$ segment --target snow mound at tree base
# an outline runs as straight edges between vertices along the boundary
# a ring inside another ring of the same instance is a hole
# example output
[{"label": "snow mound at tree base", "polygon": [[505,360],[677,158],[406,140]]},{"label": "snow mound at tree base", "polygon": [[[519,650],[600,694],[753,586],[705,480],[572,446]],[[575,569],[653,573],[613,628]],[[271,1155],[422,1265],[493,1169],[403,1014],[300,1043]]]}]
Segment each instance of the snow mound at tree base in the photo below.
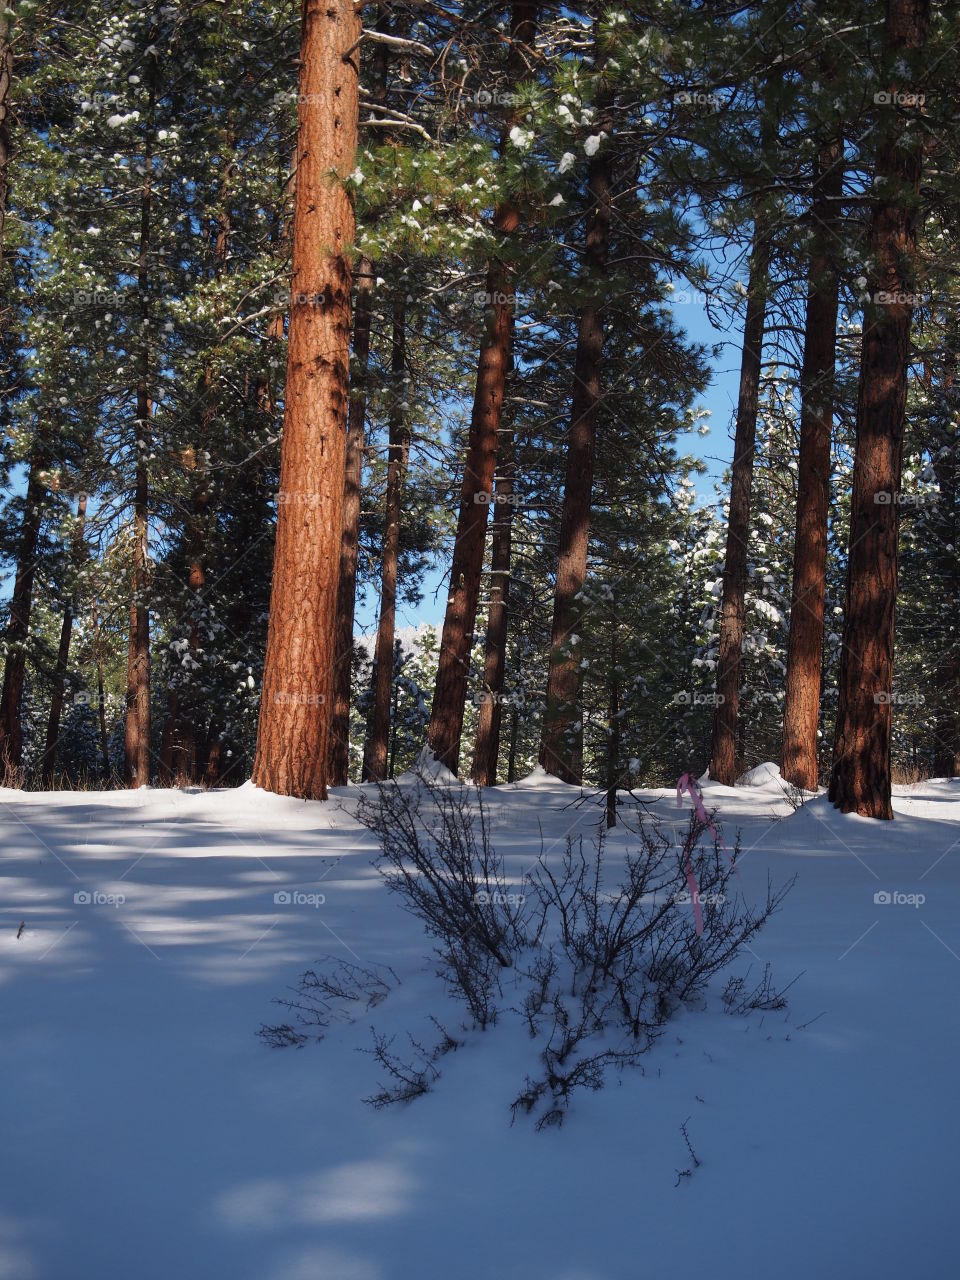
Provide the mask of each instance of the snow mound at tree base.
[{"label": "snow mound at tree base", "polygon": [[781,774],[779,766],[772,762],[764,762],[745,772],[737,779],[736,786],[741,787],[764,787],[775,786],[782,790],[787,788],[788,784]]},{"label": "snow mound at tree base", "polygon": [[400,775],[399,781],[415,781],[419,779],[426,779],[442,785],[457,785],[459,780],[443,763],[439,761],[429,747],[424,747],[421,751],[414,766]]}]

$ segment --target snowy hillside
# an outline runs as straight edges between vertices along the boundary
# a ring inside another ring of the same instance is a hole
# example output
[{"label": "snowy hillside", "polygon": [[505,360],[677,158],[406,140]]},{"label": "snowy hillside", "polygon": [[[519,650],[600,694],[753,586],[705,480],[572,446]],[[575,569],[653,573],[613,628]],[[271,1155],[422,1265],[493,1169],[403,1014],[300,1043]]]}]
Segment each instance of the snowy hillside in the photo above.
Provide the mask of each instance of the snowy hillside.
[{"label": "snowy hillside", "polygon": [[[372,867],[373,838],[350,817],[360,789],[351,787],[325,806],[265,794],[248,785],[235,792],[0,793],[2,1088],[5,1105],[0,1277],[29,1280],[549,1280],[632,1280],[700,1274],[725,1279],[952,1276],[953,1122],[958,1026],[960,782],[934,782],[897,794],[893,824],[840,816],[818,798],[794,813],[773,776],[743,788],[705,787],[729,837],[742,832],[741,886],[749,899],[797,873],[797,884],[737,972],[770,964],[779,986],[800,975],[784,1012],[728,1016],[714,991],[705,1008],[682,1009],[638,1069],[613,1078],[604,1092],[578,1094],[563,1127],[541,1131],[508,1109],[530,1060],[529,1040],[510,1022],[466,1035],[428,1097],[379,1112],[364,1104],[383,1074],[369,1055],[371,1021],[385,1034],[423,1033],[430,1014],[455,1018],[430,969],[428,939]],[[271,1050],[256,1037],[259,1024],[279,1018],[274,1000],[322,956],[392,969],[397,979],[383,1004],[300,1050]],[[558,855],[567,831],[597,824],[598,806],[568,807],[579,793],[543,776],[487,792],[496,845],[519,877],[541,848]],[[646,793],[668,823],[683,821],[671,792]]]}]

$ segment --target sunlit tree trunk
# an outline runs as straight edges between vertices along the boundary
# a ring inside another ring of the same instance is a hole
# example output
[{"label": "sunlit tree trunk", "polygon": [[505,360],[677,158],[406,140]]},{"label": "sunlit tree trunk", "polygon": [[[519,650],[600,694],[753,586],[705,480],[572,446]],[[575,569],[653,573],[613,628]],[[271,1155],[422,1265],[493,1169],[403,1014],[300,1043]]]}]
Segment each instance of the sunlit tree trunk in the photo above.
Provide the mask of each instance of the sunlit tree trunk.
[{"label": "sunlit tree trunk", "polygon": [[360,34],[360,20],[349,0],[302,0],[297,183],[293,227],[293,259],[280,488],[268,634],[253,781],[268,790],[304,798],[326,798],[340,554],[348,394],[354,217],[353,198],[342,181],[354,168],[358,128],[358,80],[353,51]]}]

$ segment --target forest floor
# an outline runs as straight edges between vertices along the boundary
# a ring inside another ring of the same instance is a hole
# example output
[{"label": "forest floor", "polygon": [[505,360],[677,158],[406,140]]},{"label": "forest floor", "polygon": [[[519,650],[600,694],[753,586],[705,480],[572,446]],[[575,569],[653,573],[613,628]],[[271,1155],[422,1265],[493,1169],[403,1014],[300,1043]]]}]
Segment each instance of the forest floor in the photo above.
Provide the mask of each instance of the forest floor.
[{"label": "forest floor", "polygon": [[[704,1009],[682,1009],[639,1069],[612,1078],[605,1091],[578,1095],[563,1126],[538,1132],[526,1116],[511,1124],[510,1104],[534,1063],[530,1039],[505,1021],[442,1060],[442,1076],[428,1097],[379,1112],[364,1103],[383,1075],[370,1055],[370,1023],[389,1033],[429,1034],[429,1015],[457,1018],[428,961],[430,942],[372,866],[373,838],[351,818],[357,787],[322,806],[241,790],[31,794],[0,790],[0,1133],[0,1278],[18,1280],[658,1280],[697,1274],[724,1280],[955,1276],[958,1049],[960,1045],[960,780],[897,789],[892,824],[838,816],[821,796],[794,813],[772,773],[760,770],[751,786],[705,788],[729,838],[741,831],[743,891],[750,901],[796,874],[796,886],[735,971],[770,965],[780,987],[799,975],[785,1011],[736,1017],[723,1012],[718,983]],[[274,1001],[323,955],[393,969],[401,982],[381,1006],[302,1049],[272,1050],[256,1036],[260,1023],[285,1020]],[[537,777],[488,793],[495,842],[518,877],[544,847],[552,857],[569,829],[597,826],[601,808],[563,785]],[[672,792],[644,793],[667,823],[683,821]],[[915,901],[876,901],[886,891]]]}]

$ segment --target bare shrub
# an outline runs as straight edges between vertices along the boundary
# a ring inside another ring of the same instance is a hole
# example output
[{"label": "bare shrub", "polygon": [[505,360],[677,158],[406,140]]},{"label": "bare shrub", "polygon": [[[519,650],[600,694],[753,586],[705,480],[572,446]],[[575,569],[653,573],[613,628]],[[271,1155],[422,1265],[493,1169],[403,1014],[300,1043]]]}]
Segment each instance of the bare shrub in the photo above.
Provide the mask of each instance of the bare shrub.
[{"label": "bare shrub", "polygon": [[778,989],[773,985],[771,965],[765,964],[763,976],[754,988],[747,987],[750,970],[743,976],[731,976],[722,995],[722,1000],[725,1011],[731,1014],[744,1015],[752,1011],[778,1011],[787,1007],[786,993],[791,988],[801,975],[796,977],[782,989]]},{"label": "bare shrub", "polygon": [[441,784],[421,769],[415,785],[391,783],[379,785],[374,799],[363,799],[357,813],[358,820],[375,834],[382,850],[378,865],[390,890],[399,893],[406,908],[423,923],[429,935],[436,939],[440,973],[450,990],[466,1001],[475,1024],[482,1028],[497,1020],[496,999],[502,995],[501,973],[513,967],[517,954],[531,943],[524,894],[508,885],[502,861],[491,846],[489,825],[480,790]]},{"label": "bare shrub", "polygon": [[406,1062],[391,1052],[394,1038],[388,1038],[372,1030],[374,1045],[373,1050],[366,1050],[387,1073],[389,1084],[379,1086],[378,1092],[363,1100],[377,1110],[396,1103],[411,1101],[425,1094],[440,1077],[440,1072],[436,1064],[445,1055],[459,1048],[461,1044],[436,1019],[430,1018],[440,1033],[440,1040],[428,1049],[407,1033],[414,1060]]},{"label": "bare shrub", "polygon": [[[539,1069],[527,1079],[512,1105],[513,1114],[538,1112],[537,1127],[560,1123],[577,1089],[602,1089],[609,1070],[637,1064],[678,1008],[702,997],[709,981],[730,963],[777,909],[794,881],[775,891],[769,881],[765,900],[756,908],[744,900],[713,814],[705,822],[692,813],[683,844],[676,846],[652,819],[640,813],[618,877],[607,873],[607,836],[601,826],[587,851],[583,839],[569,840],[559,866],[552,867],[542,853],[519,895],[509,889],[502,860],[492,848],[481,792],[455,783],[441,784],[421,770],[419,784],[386,784],[361,805],[360,820],[379,837],[382,852],[378,865],[393,889],[436,941],[441,973],[450,991],[468,1006],[474,1025],[483,1029],[494,1023],[507,980],[519,998],[511,1008],[539,1044]],[[416,1062],[405,1065],[391,1053],[389,1041],[377,1041],[374,1053],[396,1083],[369,1101],[378,1106],[420,1095],[435,1079],[435,1054],[415,1044]],[[768,973],[755,991],[727,983],[730,1011],[780,1007]],[[697,903],[690,902],[689,884],[696,884]],[[702,915],[702,930],[697,932],[695,904]]]},{"label": "bare shrub", "polygon": [[353,1022],[356,1015],[369,1012],[384,1000],[394,984],[399,986],[399,980],[392,969],[380,966],[370,970],[330,956],[321,958],[330,968],[305,970],[293,992],[293,997],[278,998],[273,1002],[291,1011],[296,1025],[285,1023],[261,1026],[259,1036],[271,1047],[301,1047],[312,1039],[320,1040],[332,1022]]},{"label": "bare shrub", "polygon": [[[527,974],[529,984],[522,1012],[531,1033],[541,1039],[540,1072],[528,1080],[513,1104],[514,1113],[544,1107],[537,1126],[558,1123],[577,1088],[600,1089],[609,1069],[637,1064],[677,1008],[701,996],[711,978],[728,965],[779,906],[790,884],[775,893],[768,881],[766,900],[758,909],[748,905],[738,891],[734,870],[718,847],[719,831],[712,815],[706,824],[693,813],[682,848],[678,848],[647,820],[637,827],[638,848],[627,852],[619,883],[609,891],[605,886],[605,833],[601,827],[589,857],[581,840],[570,842],[557,872],[541,858],[529,881],[541,909],[543,942]],[[687,864],[693,868],[703,917],[703,933],[697,935],[687,888]],[[712,838],[706,850],[700,844],[708,831]]]}]

